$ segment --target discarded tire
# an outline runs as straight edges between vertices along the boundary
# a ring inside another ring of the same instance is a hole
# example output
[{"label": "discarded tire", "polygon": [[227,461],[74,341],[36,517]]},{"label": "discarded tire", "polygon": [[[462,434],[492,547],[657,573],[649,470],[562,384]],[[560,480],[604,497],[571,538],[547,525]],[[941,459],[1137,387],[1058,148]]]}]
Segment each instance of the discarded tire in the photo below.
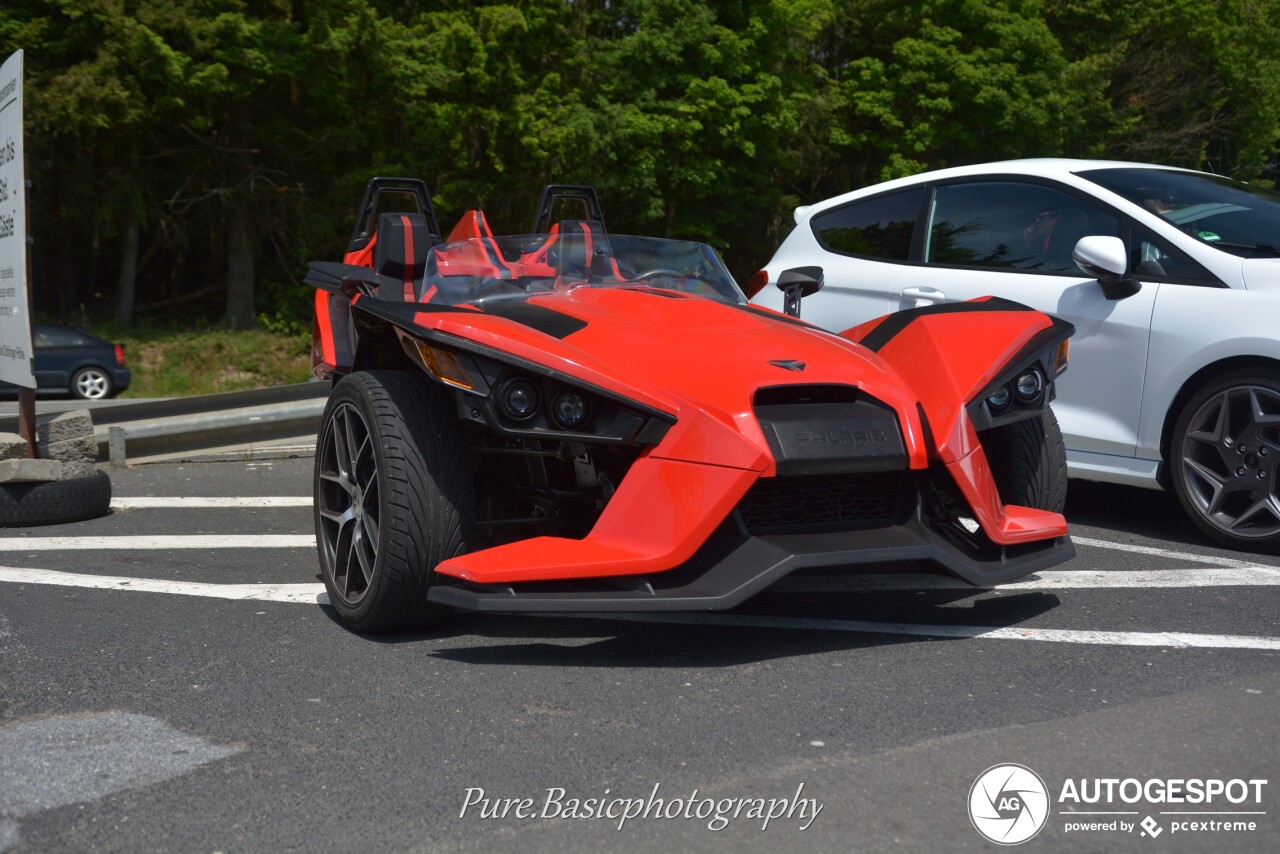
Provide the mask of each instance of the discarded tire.
[{"label": "discarded tire", "polygon": [[0,485],[0,527],[19,527],[68,523],[106,515],[110,510],[111,484],[109,476],[102,470],[89,476],[65,480],[29,483],[9,483]]}]

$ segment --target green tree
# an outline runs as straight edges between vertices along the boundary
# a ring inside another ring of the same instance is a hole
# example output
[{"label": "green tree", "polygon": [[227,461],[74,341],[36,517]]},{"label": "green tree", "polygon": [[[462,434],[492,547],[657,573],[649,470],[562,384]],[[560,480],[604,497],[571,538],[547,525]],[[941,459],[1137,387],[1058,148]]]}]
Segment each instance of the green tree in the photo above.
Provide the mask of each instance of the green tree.
[{"label": "green tree", "polygon": [[[64,238],[41,257],[68,260],[82,254],[65,238],[74,235],[97,249],[105,239],[120,238],[117,317],[126,323],[132,314],[138,263],[140,230],[149,218],[149,187],[141,168],[142,150],[160,128],[183,108],[178,86],[184,75],[184,62],[144,20],[123,13],[122,4],[105,0],[83,2],[25,3],[0,16],[0,45],[27,46],[28,153],[33,153],[37,189],[33,192],[39,237],[52,242],[54,234]],[[65,312],[75,304],[74,273],[68,263],[55,260],[56,303]]]},{"label": "green tree", "polygon": [[1108,91],[1113,121],[1100,129],[1109,154],[1117,157],[1192,167],[1207,167],[1244,177],[1258,176],[1274,157],[1280,132],[1280,56],[1275,49],[1280,2],[1276,0],[1222,0],[1212,3],[1177,0],[1156,5],[1122,0],[1104,18],[1114,24],[1111,52],[1117,56]]},{"label": "green tree", "polygon": [[244,328],[263,316],[286,326],[306,323],[308,290],[296,282],[307,259],[341,253],[362,186],[375,173],[424,177],[446,228],[465,209],[483,205],[496,230],[526,229],[540,185],[553,181],[596,184],[613,230],[702,238],[722,249],[739,275],[757,270],[790,225],[792,207],[880,180],[939,166],[1034,155],[1114,156],[1200,166],[1253,179],[1274,167],[1280,128],[1279,0],[1174,1],[1154,5],[1132,0],[510,0],[506,2],[381,0],[11,0],[0,9],[0,52],[27,49],[28,152],[32,159],[37,309],[60,314],[113,310],[122,323],[138,312],[177,310]]},{"label": "green tree", "polygon": [[1060,154],[1068,138],[1080,130],[1080,108],[1090,97],[1086,81],[1070,74],[1069,62],[1053,32],[1038,15],[1039,3],[1014,0],[981,3],[976,0],[919,0],[900,4],[870,0],[844,7],[842,58],[830,66],[837,102],[830,146],[844,158],[849,181],[858,184],[911,174],[923,169],[1010,157]]}]

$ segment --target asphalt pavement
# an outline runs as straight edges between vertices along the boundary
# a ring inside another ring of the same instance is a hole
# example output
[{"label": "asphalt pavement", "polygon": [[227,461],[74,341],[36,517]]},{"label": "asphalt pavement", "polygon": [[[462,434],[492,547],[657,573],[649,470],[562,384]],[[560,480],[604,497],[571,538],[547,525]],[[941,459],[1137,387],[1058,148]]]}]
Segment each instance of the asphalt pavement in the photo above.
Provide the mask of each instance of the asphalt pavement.
[{"label": "asphalt pavement", "polygon": [[[320,590],[310,507],[311,459],[303,458],[147,465],[112,472],[117,507],[110,516],[74,525],[0,531],[0,852],[71,851],[992,851],[978,827],[1018,835],[1025,820],[1043,823],[1027,851],[1273,851],[1279,849],[1280,558],[1217,549],[1191,530],[1168,495],[1073,482],[1068,513],[1079,556],[1071,563],[999,590],[977,590],[923,576],[798,577],[722,615],[458,616],[436,632],[387,637],[361,637],[338,625]],[[990,792],[991,816],[970,817],[983,771],[1007,763],[1031,768],[1046,787],[1047,816],[1030,793]],[[1266,781],[1249,800],[1164,798],[1172,781]],[[1147,786],[1137,801],[1063,798],[1107,779]]]}]

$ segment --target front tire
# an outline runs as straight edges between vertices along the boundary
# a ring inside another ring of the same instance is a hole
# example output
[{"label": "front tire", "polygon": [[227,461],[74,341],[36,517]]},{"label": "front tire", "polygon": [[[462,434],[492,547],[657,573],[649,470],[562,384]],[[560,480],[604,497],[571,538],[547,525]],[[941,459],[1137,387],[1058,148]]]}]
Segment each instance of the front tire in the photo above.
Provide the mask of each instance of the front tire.
[{"label": "front tire", "polygon": [[1065,446],[1059,424],[1052,410],[1047,407],[1041,415],[989,430],[982,434],[981,441],[1002,502],[1060,513],[1065,509],[1067,490],[1067,468]]},{"label": "front tire", "polygon": [[345,625],[361,632],[395,631],[432,625],[443,619],[449,609],[427,601],[427,592],[436,579],[435,565],[470,550],[475,515],[472,470],[452,396],[423,376],[398,370],[351,373],[337,384],[326,407],[316,451],[314,485],[315,522],[322,576],[331,604]]},{"label": "front tire", "polygon": [[1199,528],[1216,541],[1238,550],[1280,552],[1280,498],[1275,481],[1280,474],[1280,370],[1263,367],[1228,372],[1208,383],[1189,399],[1176,420],[1170,444],[1170,471],[1174,490],[1185,512]]}]

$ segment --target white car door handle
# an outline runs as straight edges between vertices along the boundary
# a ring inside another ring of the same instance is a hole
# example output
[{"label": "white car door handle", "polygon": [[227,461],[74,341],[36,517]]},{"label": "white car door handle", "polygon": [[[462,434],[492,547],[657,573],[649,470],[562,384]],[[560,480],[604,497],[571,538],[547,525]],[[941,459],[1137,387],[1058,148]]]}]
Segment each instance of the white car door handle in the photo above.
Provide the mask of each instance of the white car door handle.
[{"label": "white car door handle", "polygon": [[910,300],[914,301],[914,307],[918,307],[945,302],[946,298],[945,293],[934,288],[922,287],[911,287],[902,289],[901,295],[903,302]]}]

